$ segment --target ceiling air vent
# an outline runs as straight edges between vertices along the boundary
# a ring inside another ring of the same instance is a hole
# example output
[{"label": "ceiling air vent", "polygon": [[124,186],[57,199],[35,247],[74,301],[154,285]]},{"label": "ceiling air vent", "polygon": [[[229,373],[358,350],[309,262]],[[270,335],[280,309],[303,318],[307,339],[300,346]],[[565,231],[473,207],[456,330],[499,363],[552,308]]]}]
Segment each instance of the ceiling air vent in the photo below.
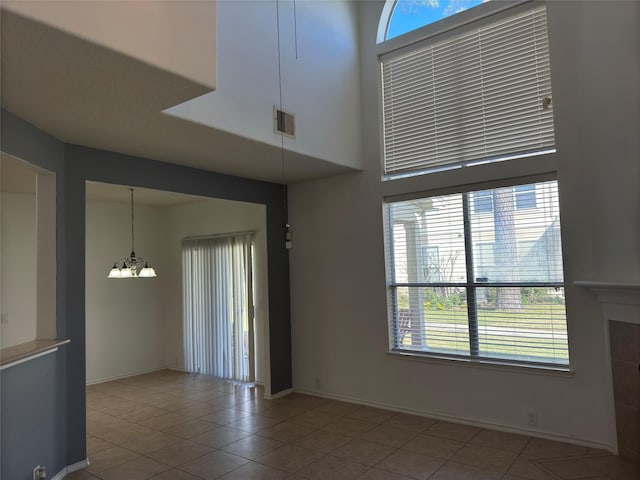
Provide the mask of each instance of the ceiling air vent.
[{"label": "ceiling air vent", "polygon": [[291,137],[295,137],[294,115],[283,111],[277,108],[274,108],[275,114],[275,129],[277,133],[281,133]]}]

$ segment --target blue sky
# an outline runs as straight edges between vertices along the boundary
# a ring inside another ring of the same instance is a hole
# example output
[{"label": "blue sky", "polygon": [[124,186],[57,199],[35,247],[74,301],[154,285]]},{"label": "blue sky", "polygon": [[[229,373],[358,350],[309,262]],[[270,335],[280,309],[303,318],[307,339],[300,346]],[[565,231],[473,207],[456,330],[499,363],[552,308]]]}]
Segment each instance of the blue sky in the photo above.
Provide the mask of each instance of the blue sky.
[{"label": "blue sky", "polygon": [[398,0],[390,19],[386,38],[389,39],[416,29],[439,20],[446,17],[483,3],[483,0]]}]

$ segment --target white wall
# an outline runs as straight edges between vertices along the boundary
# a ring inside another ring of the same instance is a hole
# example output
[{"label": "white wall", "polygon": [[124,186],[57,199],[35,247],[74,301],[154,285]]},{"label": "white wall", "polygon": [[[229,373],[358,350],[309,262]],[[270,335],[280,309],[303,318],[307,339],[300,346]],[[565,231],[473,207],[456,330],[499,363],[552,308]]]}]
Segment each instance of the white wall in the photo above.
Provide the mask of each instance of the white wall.
[{"label": "white wall", "polygon": [[0,309],[8,323],[0,324],[0,348],[35,340],[37,327],[36,289],[37,273],[37,236],[36,213],[36,195],[2,192],[0,204],[1,211],[0,216],[2,222],[0,243],[1,249],[0,257],[2,274],[0,300]]},{"label": "white wall", "polygon": [[640,202],[640,65],[640,2],[613,1],[609,2],[550,2],[549,13],[553,88],[555,100],[554,112],[557,135],[557,149],[561,153],[560,178],[560,195],[571,213],[562,221],[575,232],[575,242],[570,244],[573,262],[571,267],[576,279],[598,280],[640,283],[640,215],[637,209]]},{"label": "white wall", "polygon": [[[357,31],[357,2],[312,0],[296,2],[295,19],[293,1],[279,1],[282,92],[282,108],[296,116],[296,139],[285,138],[285,147],[289,150],[354,168],[361,167],[359,110],[360,106]],[[275,1],[223,1],[217,3],[218,63],[218,81],[216,91],[169,109],[171,114],[278,147],[282,144],[280,135],[273,132],[273,107],[280,105],[278,54],[277,6]],[[297,59],[295,32],[297,26]]]},{"label": "white wall", "polygon": [[255,322],[256,338],[256,356],[257,362],[256,381],[265,383],[268,370],[268,289],[267,266],[266,225],[266,209],[265,205],[219,200],[206,200],[202,202],[171,207],[167,209],[166,229],[164,233],[167,243],[165,297],[166,330],[165,335],[165,364],[172,367],[184,368],[182,317],[182,266],[181,241],[186,237],[250,231],[255,231],[255,282],[256,318]]},{"label": "white wall", "polygon": [[[47,1],[35,2],[10,0],[3,2],[3,7],[92,42],[120,52],[142,61],[215,89],[216,81],[216,1],[179,2],[137,1],[107,1],[101,2]],[[181,26],[176,31],[175,25]]]},{"label": "white wall", "polygon": [[146,279],[107,279],[107,275],[115,260],[129,255],[131,248],[130,206],[126,204],[88,201],[86,207],[86,316],[87,384],[165,367],[164,350],[164,284],[167,280],[167,254],[164,209],[135,205],[135,253],[152,262],[158,274],[158,278]]},{"label": "white wall", "polygon": [[[638,140],[638,58],[639,4],[635,2],[548,2],[558,166],[571,361],[575,375],[557,376],[502,369],[396,359],[386,354],[388,339],[383,241],[378,69],[375,41],[382,2],[360,2],[362,105],[363,172],[292,185],[290,192],[290,220],[295,230],[295,243],[291,255],[292,320],[294,388],[430,414],[613,448],[616,442],[610,376],[606,363],[605,331],[599,306],[589,293],[571,285],[574,280],[603,280],[633,282],[640,280],[640,259]],[[538,413],[538,428],[527,426],[527,412]]]}]

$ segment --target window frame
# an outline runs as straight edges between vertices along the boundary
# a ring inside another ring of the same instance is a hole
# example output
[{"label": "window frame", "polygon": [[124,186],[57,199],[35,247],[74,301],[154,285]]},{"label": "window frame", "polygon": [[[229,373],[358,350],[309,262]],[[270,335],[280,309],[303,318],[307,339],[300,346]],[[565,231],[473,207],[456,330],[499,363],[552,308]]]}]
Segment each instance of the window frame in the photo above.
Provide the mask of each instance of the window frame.
[{"label": "window frame", "polygon": [[[401,175],[388,177],[384,176],[384,139],[381,134],[379,141],[379,161],[383,216],[385,227],[387,223],[386,203],[390,202],[510,186],[515,186],[557,179],[558,159],[555,148],[535,155],[535,162],[529,155],[519,155],[504,159],[498,162],[486,163],[481,162],[460,168],[437,170],[415,175]],[[534,8],[547,2],[535,0],[518,0],[503,2],[489,2],[388,40],[383,39],[395,0],[387,0],[380,19],[376,52],[380,62],[385,55],[420,48],[424,43],[442,39],[513,14],[520,9]],[[393,281],[388,272],[386,281],[387,299],[388,354],[395,358],[459,365],[488,366],[492,368],[558,375],[573,374],[571,347],[571,290],[566,288],[568,280],[564,278],[566,320],[567,326],[569,359],[567,365],[557,364],[550,366],[545,364],[481,358],[471,359],[434,353],[393,350],[393,317],[394,299],[387,283]],[[382,79],[382,69],[378,68],[378,110],[379,132],[383,132]],[[394,253],[385,230],[384,239],[386,258]],[[562,203],[560,198],[560,216],[562,225]],[[553,71],[551,71],[551,84],[553,89]]]},{"label": "window frame", "polygon": [[[541,288],[564,288],[566,297],[566,280],[541,282],[526,281],[512,282],[487,282],[482,278],[474,278],[477,265],[474,260],[471,219],[473,208],[470,201],[473,193],[489,189],[485,184],[466,186],[445,191],[424,192],[384,198],[384,222],[385,262],[388,268],[394,263],[388,259],[394,257],[393,228],[387,206],[392,203],[409,200],[423,199],[447,194],[462,194],[464,234],[464,245],[466,268],[466,278],[464,282],[396,282],[394,267],[387,271],[387,296],[389,337],[388,354],[420,358],[439,359],[507,366],[514,366],[558,372],[571,372],[571,358],[569,341],[567,345],[568,363],[538,361],[515,357],[484,356],[480,354],[478,311],[476,301],[476,293],[479,288],[496,287]],[[395,317],[398,303],[398,288],[426,288],[451,287],[465,290],[468,308],[466,314],[468,323],[469,355],[439,351],[413,350],[409,348],[397,348],[396,343],[399,330],[397,326],[398,321]],[[521,179],[504,179],[500,182],[491,184],[491,189],[505,187],[514,189],[520,185],[557,181],[556,174],[551,173],[528,178],[526,182]],[[565,318],[568,336],[569,325],[566,304],[565,302]],[[420,244],[421,250],[426,247]]]},{"label": "window frame", "polygon": [[[424,163],[416,162],[413,157],[419,153],[426,153],[425,145],[418,142],[403,142],[407,121],[405,117],[406,111],[418,107],[406,94],[407,68],[424,55],[442,57],[441,46],[451,40],[457,41],[463,37],[468,38],[464,42],[479,35],[492,39],[491,27],[497,27],[500,32],[504,25],[515,25],[511,22],[529,21],[532,13],[537,18],[536,10],[547,9],[544,1],[532,0],[508,1],[502,2],[489,2],[472,8],[384,42],[378,45],[379,71],[378,75],[380,131],[380,146],[384,156],[380,156],[381,178],[385,181],[451,170],[463,170],[474,166],[520,158],[535,158],[555,152],[555,141],[545,136],[545,129],[553,125],[532,110],[532,97],[528,97],[528,113],[523,119],[525,123],[538,121],[538,129],[526,132],[524,138],[538,138],[539,142],[512,148],[502,148],[472,157],[465,155],[452,162],[452,143],[445,140],[455,135],[472,134],[471,139],[479,133],[465,127],[460,130],[444,128],[443,159],[438,155],[428,156]],[[544,76],[551,75],[550,68],[535,69],[536,73],[530,80],[534,81],[528,89],[541,88],[539,100],[553,93],[547,92],[544,83],[550,88],[551,78]],[[427,102],[424,108],[439,106],[449,113],[454,106],[445,98],[450,97],[446,88],[439,87],[431,93],[445,97],[444,104]],[[485,115],[484,108],[471,111],[475,115],[482,113],[483,122],[489,123],[483,126],[493,132],[498,125],[495,115]],[[401,97],[397,103],[391,95],[387,103],[384,99],[385,93],[393,95],[396,87]],[[394,118],[395,104],[399,106],[399,122],[392,121],[387,126],[387,118]],[[481,148],[484,142],[480,140],[462,146],[472,149]],[[426,135],[423,143],[438,142],[439,134],[434,132],[433,137]],[[392,155],[387,166],[384,154],[398,148],[398,157]],[[483,140],[494,145],[501,139],[493,134]],[[392,81],[394,68],[400,69],[399,83]],[[463,80],[472,80],[476,72],[468,76],[468,72],[459,77]],[[451,124],[451,115],[445,114],[440,121]],[[429,84],[419,83],[423,95]],[[491,108],[504,108],[503,102],[499,102]],[[536,65],[540,58],[536,58],[530,65]],[[519,110],[526,102],[516,105]],[[445,68],[443,74],[452,74]],[[451,86],[461,87],[455,81]],[[391,140],[387,147],[386,136]],[[543,105],[538,111],[547,110]],[[524,70],[520,64],[517,71]],[[436,116],[429,121],[438,121]],[[529,33],[536,32],[535,26]],[[499,82],[502,89],[506,87]],[[394,67],[396,61],[400,63]]]}]

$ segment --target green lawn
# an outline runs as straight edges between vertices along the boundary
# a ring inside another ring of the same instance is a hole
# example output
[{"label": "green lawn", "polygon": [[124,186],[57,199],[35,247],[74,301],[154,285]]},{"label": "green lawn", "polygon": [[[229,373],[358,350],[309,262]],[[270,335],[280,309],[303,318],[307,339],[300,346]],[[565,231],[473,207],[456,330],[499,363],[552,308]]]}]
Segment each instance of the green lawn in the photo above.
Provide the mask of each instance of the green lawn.
[{"label": "green lawn", "polygon": [[[526,305],[521,309],[512,311],[483,309],[478,309],[479,338],[481,354],[485,356],[512,356],[516,354],[544,358],[568,359],[568,349],[566,337],[566,321],[564,305]],[[426,348],[430,351],[457,351],[462,354],[469,353],[467,312],[465,307],[453,307],[446,309],[425,309],[425,332]],[[412,343],[411,334],[406,334],[402,344],[411,347]]]},{"label": "green lawn", "polygon": [[[506,324],[525,328],[546,330],[550,329],[566,331],[566,317],[564,305],[525,305],[519,310],[512,311],[478,308],[478,320],[480,325],[502,326]],[[425,309],[425,318],[427,322],[448,323],[467,323],[467,310],[465,305],[446,309]]]}]

